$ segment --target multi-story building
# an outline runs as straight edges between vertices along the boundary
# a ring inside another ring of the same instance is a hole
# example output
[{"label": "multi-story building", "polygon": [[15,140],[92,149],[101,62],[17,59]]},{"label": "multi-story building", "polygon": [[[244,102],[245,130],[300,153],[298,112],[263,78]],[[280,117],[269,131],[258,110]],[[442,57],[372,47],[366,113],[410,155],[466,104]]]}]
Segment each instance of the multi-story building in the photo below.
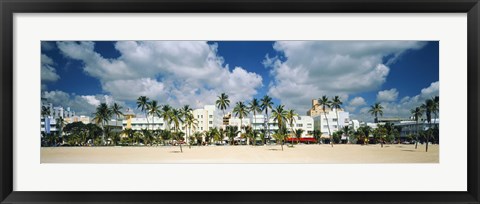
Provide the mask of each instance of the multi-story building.
[{"label": "multi-story building", "polygon": [[[202,108],[193,110],[192,113],[198,123],[196,125],[192,125],[192,129],[188,128],[188,135],[198,131],[201,132],[207,131],[214,128],[221,128],[223,119],[221,111],[216,110],[215,106],[211,105],[207,105]],[[123,129],[141,130],[144,129],[156,130],[160,129],[162,130],[175,128],[173,123],[167,124],[162,118],[156,117],[148,117],[148,121],[146,117],[136,117],[134,112],[131,110],[127,110],[125,114],[125,120],[122,121]],[[184,124],[180,120],[179,125],[179,130],[182,132],[187,133],[187,129]]]},{"label": "multi-story building", "polygon": [[237,117],[231,117],[229,120],[229,126],[235,126],[240,127],[240,126],[244,127],[251,126],[251,120],[248,118],[243,118],[241,119]]},{"label": "multi-story building", "polygon": [[72,111],[69,106],[66,109],[61,106],[54,107],[52,103],[50,103],[42,102],[42,106],[47,107],[49,110],[50,114],[45,116],[41,115],[40,118],[41,133],[48,132],[52,133],[56,133],[57,132],[59,128],[57,126],[57,119],[62,118],[63,118],[65,124],[76,122],[90,123],[90,118],[86,116],[76,116],[74,111]]},{"label": "multi-story building", "polygon": [[[300,129],[304,130],[301,137],[307,138],[312,137],[313,137],[314,125],[314,121],[312,117],[308,116],[296,116],[293,122],[293,131]],[[252,128],[255,130],[261,130],[265,129],[266,119],[267,118],[263,115],[256,115],[256,117],[252,117],[251,121],[252,123]],[[273,118],[269,118],[271,119],[268,119],[268,129],[270,133],[270,135],[272,134],[279,129],[278,127],[277,120],[276,122]],[[292,131],[290,124],[286,124],[288,133]]]},{"label": "multi-story building", "polygon": [[66,123],[81,122],[85,124],[91,123],[91,121],[90,117],[82,115],[78,116],[73,116],[65,118],[64,119],[65,123]]},{"label": "multi-story building", "polygon": [[193,110],[193,114],[194,116],[197,120],[198,121],[196,130],[199,131],[207,131],[214,128],[214,127],[218,128],[222,127],[223,123],[223,116],[221,111],[216,109],[217,108],[213,105],[206,105],[201,109],[197,109]]},{"label": "multi-story building", "polygon": [[323,112],[322,108],[318,102],[318,99],[312,99],[312,108],[309,108],[311,109],[307,111],[307,116],[309,116],[314,117],[318,115],[323,114]]},{"label": "multi-story building", "polygon": [[314,129],[316,130],[320,130],[321,133],[323,137],[327,137],[332,133],[339,130],[345,126],[348,126],[350,122],[349,115],[349,113],[342,110],[338,110],[338,116],[337,118],[337,113],[334,109],[325,110],[327,111],[324,114],[322,109],[322,113],[313,117],[314,123]]},{"label": "multi-story building", "polygon": [[415,135],[418,131],[427,130],[431,127],[438,126],[439,122],[439,118],[434,118],[436,119],[431,119],[431,123],[429,125],[428,120],[420,121],[418,123],[415,121],[401,121],[393,123],[395,127],[399,127],[401,131],[400,132],[400,137],[403,138],[407,137],[409,135]]}]

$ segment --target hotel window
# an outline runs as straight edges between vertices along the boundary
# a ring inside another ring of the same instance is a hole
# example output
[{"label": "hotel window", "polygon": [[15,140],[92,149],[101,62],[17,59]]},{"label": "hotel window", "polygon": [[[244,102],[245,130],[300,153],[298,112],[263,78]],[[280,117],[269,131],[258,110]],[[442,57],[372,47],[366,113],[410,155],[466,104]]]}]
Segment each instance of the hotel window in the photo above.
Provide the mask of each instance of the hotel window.
[{"label": "hotel window", "polygon": [[209,124],[213,124],[213,122],[211,121],[209,121]]},{"label": "hotel window", "polygon": [[203,118],[203,115],[201,115],[201,118]]},{"label": "hotel window", "polygon": [[200,115],[197,115],[197,118],[200,118]]},{"label": "hotel window", "polygon": [[328,126],[327,125],[323,125],[323,128],[328,128]]},{"label": "hotel window", "polygon": [[333,128],[337,128],[337,125],[333,125]]},{"label": "hotel window", "polygon": [[213,115],[209,115],[209,118],[213,118]]},{"label": "hotel window", "polygon": [[335,118],[332,120],[335,122],[337,122],[337,119]]},{"label": "hotel window", "polygon": [[297,124],[297,127],[303,127],[303,124]]}]

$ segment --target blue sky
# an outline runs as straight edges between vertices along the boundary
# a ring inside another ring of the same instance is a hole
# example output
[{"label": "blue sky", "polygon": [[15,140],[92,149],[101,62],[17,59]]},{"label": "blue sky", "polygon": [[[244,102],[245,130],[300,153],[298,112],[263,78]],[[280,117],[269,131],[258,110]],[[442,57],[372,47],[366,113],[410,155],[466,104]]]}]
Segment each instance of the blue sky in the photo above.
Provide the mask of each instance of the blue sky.
[{"label": "blue sky", "polygon": [[385,108],[385,117],[408,117],[410,109],[420,104],[427,98],[438,95],[439,85],[439,44],[436,40],[432,42],[410,41],[223,41],[218,42],[188,41],[167,41],[71,42],[42,42],[42,96],[55,105],[69,106],[80,114],[91,114],[96,106],[102,102],[112,103],[116,102],[125,107],[135,108],[135,98],[141,95],[145,95],[160,102],[177,107],[187,104],[196,107],[212,104],[220,93],[225,92],[229,95],[233,104],[238,101],[250,101],[253,97],[260,98],[267,94],[273,98],[276,104],[284,104],[289,109],[294,109],[302,115],[310,106],[312,99],[326,95],[330,97],[337,95],[341,97],[345,109],[350,112],[352,118],[368,121],[372,120],[367,111],[369,106],[380,101]]}]

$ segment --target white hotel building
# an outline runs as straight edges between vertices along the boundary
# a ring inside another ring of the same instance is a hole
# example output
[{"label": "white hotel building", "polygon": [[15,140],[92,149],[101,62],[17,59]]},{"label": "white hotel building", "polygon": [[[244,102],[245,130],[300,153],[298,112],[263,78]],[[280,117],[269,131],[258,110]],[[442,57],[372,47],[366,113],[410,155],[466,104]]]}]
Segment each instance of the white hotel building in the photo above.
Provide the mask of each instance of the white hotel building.
[{"label": "white hotel building", "polygon": [[[301,137],[307,138],[312,137],[313,137],[314,125],[314,121],[312,117],[308,116],[296,116],[294,121],[293,124],[293,130],[301,129],[304,130]],[[256,117],[252,117],[251,121],[252,125],[253,130],[262,130],[264,129],[266,117],[263,115],[256,115]],[[277,120],[276,122],[272,117],[268,121],[268,128],[270,132],[270,135],[274,133],[274,131],[278,130]],[[290,132],[291,130],[290,124],[287,123],[287,131]]]},{"label": "white hotel building", "polygon": [[338,119],[335,109],[331,110],[326,110],[326,114],[322,113],[313,117],[314,123],[314,129],[316,130],[320,130],[322,137],[326,137],[329,136],[329,127],[330,129],[330,134],[333,134],[333,132],[340,130],[344,127],[349,125],[350,121],[349,117],[349,113],[341,110],[338,111]]},{"label": "white hotel building", "polygon": [[54,107],[52,103],[42,103],[42,106],[44,106],[48,108],[51,114],[47,116],[49,125],[45,123],[46,119],[44,116],[41,116],[40,123],[40,129],[41,133],[45,132],[46,128],[46,125],[48,125],[51,133],[56,133],[59,129],[57,126],[57,119],[59,118],[63,118],[65,124],[67,124],[75,122],[82,122],[86,124],[90,123],[90,117],[82,115],[78,116],[76,115],[74,111],[69,108],[71,107],[64,108],[61,106]]},{"label": "white hotel building", "polygon": [[[200,109],[196,109],[192,111],[193,115],[197,121],[196,127],[192,126],[193,131],[189,129],[189,136],[193,133],[198,131],[200,132],[207,131],[215,127],[220,128],[222,125],[222,119],[223,119],[221,111],[218,111],[214,105],[207,105]],[[159,129],[164,130],[168,128],[173,129],[175,124],[171,123],[168,127],[163,118],[155,117],[148,117],[148,123],[147,118],[143,117],[135,117],[135,115],[130,109],[125,115],[125,120],[123,120],[123,129],[141,130],[144,129],[152,129],[156,130]],[[186,133],[186,129],[183,123],[181,121],[179,125],[180,131]]]}]

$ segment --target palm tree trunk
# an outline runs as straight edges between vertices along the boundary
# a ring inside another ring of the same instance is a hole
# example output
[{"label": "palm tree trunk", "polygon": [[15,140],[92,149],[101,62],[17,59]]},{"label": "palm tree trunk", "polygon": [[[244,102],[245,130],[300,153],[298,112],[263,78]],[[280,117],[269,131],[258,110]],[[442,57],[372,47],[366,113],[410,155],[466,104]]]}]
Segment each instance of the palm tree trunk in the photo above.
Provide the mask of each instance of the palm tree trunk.
[{"label": "palm tree trunk", "polygon": [[[265,113],[267,116],[267,132],[264,133],[268,136],[266,137],[270,139],[270,128],[268,122],[270,118],[268,116],[268,108],[265,108]],[[265,143],[266,145],[266,140]]]},{"label": "palm tree trunk", "polygon": [[102,134],[102,142],[104,146],[106,142],[105,139],[105,125],[103,120],[102,123],[102,131],[103,129]]},{"label": "palm tree trunk", "polygon": [[416,120],[416,138],[415,145],[415,149],[417,149],[418,139],[418,117]]},{"label": "palm tree trunk", "polygon": [[431,131],[431,122],[429,121],[428,120],[429,124],[429,130],[427,134],[426,148],[426,152],[428,152],[428,147],[429,139]]},{"label": "palm tree trunk", "polygon": [[256,133],[255,129],[256,119],[256,115],[254,110],[254,118],[253,133],[253,138],[254,142],[253,140],[253,146],[256,146]]},{"label": "palm tree trunk", "polygon": [[242,137],[242,119],[244,118],[240,118],[240,134]]},{"label": "palm tree trunk", "polygon": [[324,110],[324,115],[327,122],[327,126],[329,133],[331,146],[333,147],[333,140],[330,129],[328,120],[326,116],[326,112]]},{"label": "palm tree trunk", "polygon": [[[336,110],[337,124],[337,131],[340,130],[339,121],[338,112],[337,108]],[[341,139],[341,135],[340,138],[340,143],[342,143]]]},{"label": "palm tree trunk", "polygon": [[148,116],[145,110],[145,114],[147,122],[147,131],[149,128],[149,123]]}]

